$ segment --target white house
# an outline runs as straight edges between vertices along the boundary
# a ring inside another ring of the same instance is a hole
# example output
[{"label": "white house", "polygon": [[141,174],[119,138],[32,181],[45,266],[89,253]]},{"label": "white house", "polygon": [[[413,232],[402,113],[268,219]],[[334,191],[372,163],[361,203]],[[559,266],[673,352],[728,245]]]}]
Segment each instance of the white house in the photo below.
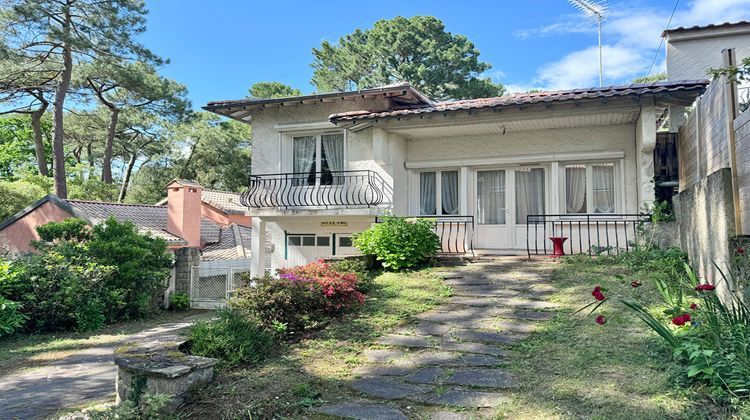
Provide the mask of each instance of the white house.
[{"label": "white house", "polygon": [[[254,273],[323,258],[355,253],[350,235],[366,229],[383,213],[437,217],[444,250],[461,252],[473,248],[495,252],[527,252],[528,248],[550,247],[548,236],[565,236],[573,250],[585,250],[598,243],[626,247],[633,234],[627,214],[636,215],[644,204],[653,200],[653,154],[658,128],[670,105],[688,106],[706,89],[707,80],[686,80],[670,82],[532,93],[471,100],[434,102],[407,83],[351,92],[330,93],[279,99],[219,101],[209,103],[204,109],[253,125],[253,154],[250,187],[242,196],[253,221],[252,257]],[[262,240],[269,233],[273,246],[265,247]],[[271,267],[267,267],[265,252],[271,252]]]}]

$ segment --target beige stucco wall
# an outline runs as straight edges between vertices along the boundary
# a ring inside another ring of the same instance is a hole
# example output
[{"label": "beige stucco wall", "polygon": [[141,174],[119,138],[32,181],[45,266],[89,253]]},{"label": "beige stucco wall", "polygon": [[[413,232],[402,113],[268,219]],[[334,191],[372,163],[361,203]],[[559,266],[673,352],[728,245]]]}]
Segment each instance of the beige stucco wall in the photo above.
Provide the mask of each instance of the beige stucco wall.
[{"label": "beige stucco wall", "polygon": [[[723,49],[735,48],[739,64],[742,58],[750,56],[750,33],[740,33],[740,34],[712,37],[706,37],[691,39],[682,39],[678,36],[670,37],[666,46],[667,58],[667,70],[668,80],[706,79],[711,77],[707,74],[709,69],[721,67],[722,61],[721,53]],[[707,30],[706,35],[711,35]]]},{"label": "beige stucco wall", "polygon": [[422,139],[411,139],[407,141],[407,158],[408,162],[451,159],[494,158],[508,158],[514,156],[520,156],[583,152],[586,153],[620,151],[624,152],[624,165],[623,194],[625,211],[634,212],[638,210],[635,150],[635,124],[622,124],[624,125],[510,132],[467,137],[453,137]]}]

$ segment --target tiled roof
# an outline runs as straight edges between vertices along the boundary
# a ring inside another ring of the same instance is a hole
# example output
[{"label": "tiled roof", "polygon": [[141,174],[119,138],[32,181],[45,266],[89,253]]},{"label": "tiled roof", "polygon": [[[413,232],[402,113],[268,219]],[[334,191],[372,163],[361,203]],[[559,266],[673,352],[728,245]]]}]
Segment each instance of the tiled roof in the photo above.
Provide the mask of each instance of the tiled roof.
[{"label": "tiled roof", "polygon": [[334,122],[396,117],[437,112],[448,112],[453,111],[528,105],[543,103],[589,100],[633,96],[665,94],[680,92],[696,92],[695,97],[703,91],[710,81],[706,80],[687,80],[685,81],[670,81],[628,85],[554,91],[550,91],[516,94],[498,97],[438,102],[433,106],[423,106],[406,109],[380,112],[371,112],[366,110],[345,112],[331,115],[329,119]]},{"label": "tiled roof", "polygon": [[[77,200],[65,200],[74,208],[84,214],[91,223],[100,223],[111,216],[120,221],[131,221],[138,227],[141,232],[148,233],[164,239],[171,244],[185,244],[184,239],[171,234],[167,230],[167,207],[150,205],[113,203]],[[203,218],[201,222],[201,243],[208,243],[218,242],[220,235],[220,227],[210,220]]]},{"label": "tiled roof", "polygon": [[228,214],[244,214],[247,208],[240,203],[240,194],[226,191],[204,189],[202,193],[202,201]]},{"label": "tiled roof", "polygon": [[[224,260],[249,258],[250,254],[250,240],[251,228],[233,224],[221,228],[220,233],[220,240],[215,243],[206,245],[201,251],[202,260]],[[239,239],[240,244],[239,248],[237,239]]]},{"label": "tiled roof", "polygon": [[686,32],[693,31],[697,31],[711,29],[723,29],[737,27],[742,26],[746,26],[750,27],[750,22],[743,20],[744,21],[732,22],[726,22],[719,24],[712,24],[701,26],[697,25],[690,27],[679,27],[665,30],[662,34],[662,38],[668,34]]}]

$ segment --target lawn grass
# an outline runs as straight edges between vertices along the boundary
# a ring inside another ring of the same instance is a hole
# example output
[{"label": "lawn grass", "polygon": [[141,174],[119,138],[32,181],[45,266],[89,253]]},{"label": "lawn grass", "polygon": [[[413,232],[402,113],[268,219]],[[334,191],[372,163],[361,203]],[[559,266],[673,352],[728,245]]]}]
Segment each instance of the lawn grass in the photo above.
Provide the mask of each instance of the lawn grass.
[{"label": "lawn grass", "polygon": [[427,269],[405,273],[381,273],[374,278],[374,284],[361,308],[330,324],[322,330],[311,334],[296,343],[290,343],[259,367],[239,367],[220,371],[211,385],[193,396],[190,402],[181,408],[180,415],[187,418],[276,418],[310,416],[309,407],[338,399],[354,399],[355,397],[345,386],[346,381],[352,379],[351,370],[362,362],[357,355],[371,345],[372,339],[389,331],[412,316],[426,311],[446,300],[451,290]]},{"label": "lawn grass", "polygon": [[64,358],[80,350],[114,343],[122,339],[124,335],[128,335],[166,323],[173,322],[194,315],[203,313],[207,311],[192,310],[188,311],[163,311],[148,319],[123,322],[106,326],[100,330],[89,332],[64,332],[33,334],[19,334],[0,340],[0,376],[44,365]]},{"label": "lawn grass", "polygon": [[[731,416],[727,409],[713,403],[694,388],[679,383],[678,367],[673,366],[670,351],[662,340],[623,306],[612,299],[590,316],[588,310],[575,314],[576,310],[593,301],[591,292],[595,284],[607,288],[606,296],[633,296],[656,315],[663,309],[658,293],[643,274],[635,273],[617,264],[597,264],[585,257],[560,264],[551,281],[558,291],[551,299],[563,305],[556,317],[545,323],[539,332],[515,346],[510,368],[521,387],[513,392],[513,403],[497,411],[496,418],[593,418],[608,419],[719,418]],[[607,316],[607,324],[600,326],[593,320],[599,313]],[[632,280],[642,280],[643,286],[634,289],[630,284]]]}]

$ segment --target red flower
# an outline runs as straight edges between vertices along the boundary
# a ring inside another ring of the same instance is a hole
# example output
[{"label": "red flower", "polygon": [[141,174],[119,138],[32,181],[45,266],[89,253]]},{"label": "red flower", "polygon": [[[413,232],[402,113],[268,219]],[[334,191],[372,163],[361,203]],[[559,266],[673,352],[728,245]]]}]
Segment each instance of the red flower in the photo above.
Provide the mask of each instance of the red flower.
[{"label": "red flower", "polygon": [[738,247],[736,250],[737,253],[742,255],[745,252],[743,248],[742,247]]},{"label": "red flower", "polygon": [[683,321],[686,323],[690,322],[692,320],[690,315],[687,313],[686,313],[682,315]]},{"label": "red flower", "polygon": [[598,301],[602,301],[606,299],[606,298],[601,291],[595,290],[592,294],[595,298]]},{"label": "red flower", "polygon": [[683,316],[679,316],[672,318],[672,320],[671,320],[673,324],[679,326],[683,326],[685,323]]},{"label": "red flower", "polygon": [[690,306],[690,309],[694,310],[698,309],[698,305],[696,303],[692,303]]},{"label": "red flower", "polygon": [[700,284],[695,287],[695,290],[698,291],[711,291],[715,290],[715,286],[711,284],[705,283],[707,284]]},{"label": "red flower", "polygon": [[595,320],[597,324],[602,325],[604,325],[607,321],[606,317],[602,316],[604,315],[598,315]]},{"label": "red flower", "polygon": [[631,282],[631,286],[634,288],[636,288],[642,285],[642,283],[640,281],[636,280]]},{"label": "red flower", "polygon": [[594,287],[593,291],[596,292],[601,290],[601,286],[598,285]]}]

